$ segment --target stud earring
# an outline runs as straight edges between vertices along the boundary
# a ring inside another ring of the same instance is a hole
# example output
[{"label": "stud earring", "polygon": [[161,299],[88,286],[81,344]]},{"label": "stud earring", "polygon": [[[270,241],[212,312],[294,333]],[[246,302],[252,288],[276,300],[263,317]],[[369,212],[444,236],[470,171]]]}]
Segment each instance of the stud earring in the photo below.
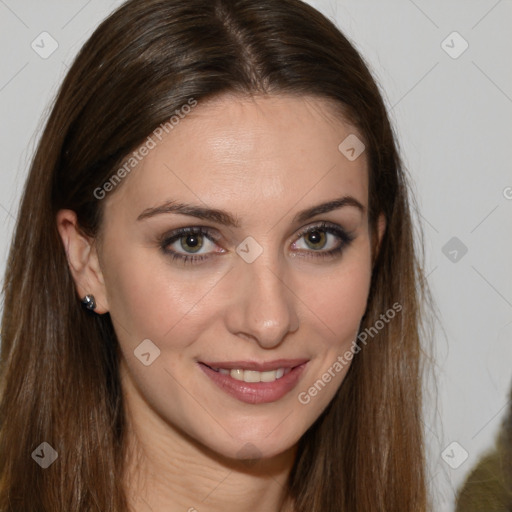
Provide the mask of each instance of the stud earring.
[{"label": "stud earring", "polygon": [[82,298],[82,304],[84,304],[87,309],[92,311],[93,310],[96,308],[96,303],[93,295],[91,294],[89,294]]}]

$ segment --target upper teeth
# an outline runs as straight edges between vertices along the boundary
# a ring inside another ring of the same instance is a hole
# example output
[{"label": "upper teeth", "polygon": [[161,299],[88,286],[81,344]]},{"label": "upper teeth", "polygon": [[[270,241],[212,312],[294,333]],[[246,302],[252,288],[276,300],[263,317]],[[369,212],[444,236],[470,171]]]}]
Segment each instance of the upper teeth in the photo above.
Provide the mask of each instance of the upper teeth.
[{"label": "upper teeth", "polygon": [[261,372],[252,370],[232,369],[215,368],[213,369],[225,375],[229,375],[234,379],[250,383],[263,382],[272,382],[282,377],[290,372],[291,368],[280,368],[276,370]]}]

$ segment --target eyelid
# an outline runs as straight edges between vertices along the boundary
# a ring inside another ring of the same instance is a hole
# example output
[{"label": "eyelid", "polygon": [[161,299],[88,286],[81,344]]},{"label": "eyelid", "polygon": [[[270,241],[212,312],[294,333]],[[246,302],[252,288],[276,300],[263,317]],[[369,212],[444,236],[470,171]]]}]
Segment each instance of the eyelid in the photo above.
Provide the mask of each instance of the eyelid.
[{"label": "eyelid", "polygon": [[[188,226],[175,229],[169,232],[164,233],[159,239],[159,242],[163,242],[167,240],[176,239],[181,235],[182,236],[189,233],[196,234],[194,233],[201,234],[207,237],[212,241],[217,242],[223,238],[219,233],[217,229],[209,226]],[[352,231],[349,231],[335,223],[328,221],[314,221],[309,224],[300,228],[297,235],[295,236],[295,240],[315,229],[326,229],[331,228],[340,232],[347,236],[347,238],[353,236]]]},{"label": "eyelid", "polygon": [[349,231],[337,224],[332,222],[326,221],[317,221],[306,226],[300,229],[298,234],[297,239],[312,231],[316,229],[329,231],[329,230],[337,232],[340,236],[342,235],[348,239],[349,238],[353,237],[353,232]]},{"label": "eyelid", "polygon": [[167,243],[169,244],[188,234],[199,234],[208,238],[213,242],[218,242],[222,238],[214,229],[207,226],[185,226],[187,227],[178,228],[169,232],[165,233],[157,240],[161,243]]}]

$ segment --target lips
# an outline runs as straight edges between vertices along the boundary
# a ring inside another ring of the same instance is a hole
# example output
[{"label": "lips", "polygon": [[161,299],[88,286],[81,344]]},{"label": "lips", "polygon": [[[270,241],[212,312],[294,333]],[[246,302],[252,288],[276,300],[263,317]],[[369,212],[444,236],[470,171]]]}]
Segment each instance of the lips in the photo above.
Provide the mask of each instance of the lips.
[{"label": "lips", "polygon": [[266,362],[245,361],[213,362],[198,362],[200,369],[223,391],[243,402],[254,404],[274,402],[283,397],[296,386],[307,364],[308,359],[283,359]]}]

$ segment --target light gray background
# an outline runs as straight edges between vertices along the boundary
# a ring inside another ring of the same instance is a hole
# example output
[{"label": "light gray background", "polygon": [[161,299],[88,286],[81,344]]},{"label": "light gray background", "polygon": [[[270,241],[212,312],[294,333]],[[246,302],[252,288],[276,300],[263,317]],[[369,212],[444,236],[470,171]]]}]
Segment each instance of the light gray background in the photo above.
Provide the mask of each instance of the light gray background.
[{"label": "light gray background", "polygon": [[[508,0],[459,0],[455,1],[399,0],[388,1],[366,0],[309,1],[337,23],[365,57],[381,87],[398,135],[404,159],[413,180],[421,221],[426,237],[427,273],[441,317],[435,340],[435,374],[438,391],[428,403],[425,427],[430,456],[430,483],[438,511],[453,510],[454,493],[480,455],[493,443],[508,402],[507,392],[512,382],[512,71],[509,60],[512,53],[512,2]],[[1,123],[0,254],[2,275],[28,165],[53,98],[74,55],[103,18],[120,3],[95,0],[0,0],[0,103]],[[58,49],[45,60],[30,47],[33,41],[49,50],[49,40],[40,41],[45,30],[58,42]],[[464,256],[458,247],[442,248],[454,236],[468,249]],[[469,457],[462,463],[465,449]],[[458,56],[466,43],[470,46]]]}]

